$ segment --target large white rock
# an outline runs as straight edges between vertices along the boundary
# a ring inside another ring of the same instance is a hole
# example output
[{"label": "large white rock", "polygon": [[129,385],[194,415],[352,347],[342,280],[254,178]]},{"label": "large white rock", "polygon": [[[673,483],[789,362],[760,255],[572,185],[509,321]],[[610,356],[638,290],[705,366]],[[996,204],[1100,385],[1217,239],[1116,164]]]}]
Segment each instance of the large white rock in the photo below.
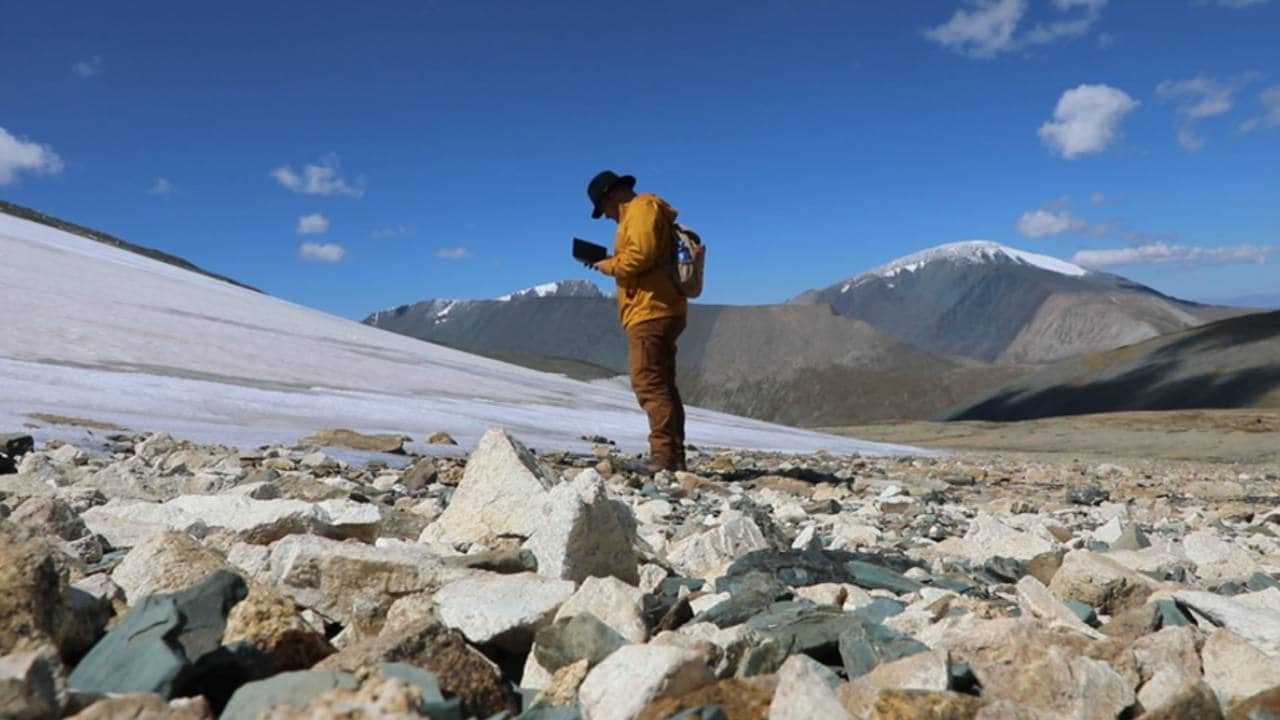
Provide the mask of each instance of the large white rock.
[{"label": "large white rock", "polygon": [[631,511],[624,505],[610,500],[602,477],[594,470],[585,470],[571,482],[558,485],[549,492],[540,510],[541,523],[524,546],[537,557],[539,574],[581,582],[590,577],[613,576],[634,585],[639,583],[638,564],[632,548],[632,533],[629,528],[635,521],[626,522]]},{"label": "large white rock", "polygon": [[1005,523],[995,516],[979,511],[963,538],[949,538],[931,549],[931,554],[947,555],[961,557],[977,562],[984,562],[992,557],[1001,556],[1026,561],[1056,548],[1056,543],[1044,537],[1017,529]]},{"label": "large white rock", "polygon": [[713,529],[687,537],[669,547],[666,558],[676,570],[689,577],[708,579],[717,576],[724,567],[749,552],[767,548],[768,544],[760,530],[753,521],[745,517],[737,517]]},{"label": "large white rock", "polygon": [[238,540],[254,544],[269,544],[290,534],[320,533],[333,537],[372,540],[382,519],[375,505],[345,500],[332,500],[316,505],[301,500],[283,499],[260,500],[241,494],[183,495],[163,503],[139,501],[114,501],[87,510],[81,515],[91,532],[103,535],[114,547],[132,547],[155,535],[170,531],[184,532],[199,537],[216,530],[226,530],[235,534]]},{"label": "large white rock", "polygon": [[339,539],[352,538],[371,542],[377,537],[383,521],[382,515],[377,505],[365,502],[358,502],[348,499],[330,499],[318,503],[316,507],[323,526],[320,531],[327,536]]},{"label": "large white rock", "polygon": [[265,547],[241,543],[232,547],[226,560],[242,569],[256,581],[274,586],[303,606],[346,624],[384,616],[396,599],[411,594],[436,590],[447,581],[470,576],[474,571],[447,567],[438,559],[412,544],[376,547],[354,542],[342,542],[310,535],[292,535]]},{"label": "large white rock", "polygon": [[1197,591],[1180,591],[1174,593],[1175,599],[1211,620],[1216,625],[1231,631],[1270,656],[1280,659],[1280,610],[1257,606],[1212,593]]},{"label": "large white rock", "polygon": [[1213,631],[1206,640],[1201,650],[1204,680],[1216,693],[1225,706],[1232,701],[1249,697],[1257,693],[1280,685],[1280,661],[1264,653],[1241,637],[1229,630],[1219,628]]},{"label": "large white rock", "polygon": [[556,620],[588,612],[617,632],[630,643],[644,643],[648,636],[647,627],[643,617],[644,607],[644,592],[613,577],[592,577],[585,580],[582,584],[560,607],[555,616]]},{"label": "large white rock", "polygon": [[131,549],[111,574],[111,579],[125,594],[129,604],[134,605],[149,594],[177,592],[200,582],[209,574],[218,570],[233,570],[221,555],[185,533],[166,532],[151,536]]},{"label": "large white rock", "polygon": [[574,583],[530,573],[503,575],[484,573],[450,583],[436,592],[435,599],[440,619],[448,626],[459,630],[474,644],[492,643],[515,652],[528,651],[537,630],[551,621],[557,610],[574,592]]},{"label": "large white rock", "polygon": [[209,534],[210,528],[202,519],[178,507],[160,503],[127,500],[123,501],[114,500],[106,504],[90,508],[80,515],[89,531],[105,538],[112,547],[134,547],[157,535],[173,531],[186,533],[199,537]]},{"label": "large white rock", "polygon": [[787,659],[777,673],[778,685],[767,713],[770,720],[849,720],[849,716],[836,696],[836,689],[842,682],[831,670],[803,654],[796,654]]},{"label": "large white rock", "polygon": [[1246,581],[1256,572],[1260,570],[1259,559],[1247,550],[1227,540],[1208,530],[1201,530],[1187,534],[1183,539],[1183,549],[1186,555],[1197,567],[1196,574],[1211,587],[1229,581]]},{"label": "large white rock", "polygon": [[503,430],[493,429],[485,433],[467,462],[463,477],[443,514],[422,533],[422,542],[472,543],[480,541],[492,535],[514,535],[529,538],[545,521],[538,510],[543,507],[548,491],[558,482],[555,474],[538,460],[530,451]]},{"label": "large white rock", "polygon": [[253,544],[269,544],[291,534],[300,534],[315,531],[325,521],[322,513],[313,505],[304,501],[284,499],[270,500],[256,500],[246,496],[224,495],[189,495],[175,498],[164,505],[183,511],[213,529],[225,529],[235,533],[239,540]]},{"label": "large white rock", "polygon": [[1033,576],[1027,575],[1020,579],[1017,584],[1018,605],[1024,616],[1037,618],[1045,622],[1052,628],[1064,628],[1094,639],[1104,639],[1105,635],[1084,623],[1079,617],[1055,597],[1046,586]]},{"label": "large white rock", "polygon": [[1142,604],[1156,587],[1155,581],[1145,575],[1129,569],[1103,555],[1082,550],[1067,553],[1060,568],[1054,575],[1048,587],[1053,594],[1064,602],[1072,600],[1088,604],[1107,614],[1115,614],[1127,608]]},{"label": "large white rock", "polygon": [[685,648],[657,645],[630,645],[619,649],[592,670],[580,688],[579,700],[584,720],[633,720],[650,703],[660,698],[682,694],[713,683],[716,679],[704,662],[700,654]]}]

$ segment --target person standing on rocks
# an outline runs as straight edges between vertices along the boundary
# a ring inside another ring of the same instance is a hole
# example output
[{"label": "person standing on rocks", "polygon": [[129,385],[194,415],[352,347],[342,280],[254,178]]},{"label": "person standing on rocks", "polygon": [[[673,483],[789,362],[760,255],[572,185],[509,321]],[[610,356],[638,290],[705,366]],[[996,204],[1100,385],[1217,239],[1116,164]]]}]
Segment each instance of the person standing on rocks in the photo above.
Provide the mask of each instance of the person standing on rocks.
[{"label": "person standing on rocks", "polygon": [[593,177],[587,188],[594,220],[604,215],[617,223],[614,254],[594,264],[593,268],[616,279],[620,321],[627,335],[629,375],[636,398],[648,417],[650,454],[646,467],[650,472],[685,470],[685,412],[676,382],[677,339],[686,326],[688,301],[677,289],[664,258],[674,258],[674,223],[678,212],[658,196],[650,193],[635,194],[635,177],[606,170]]}]

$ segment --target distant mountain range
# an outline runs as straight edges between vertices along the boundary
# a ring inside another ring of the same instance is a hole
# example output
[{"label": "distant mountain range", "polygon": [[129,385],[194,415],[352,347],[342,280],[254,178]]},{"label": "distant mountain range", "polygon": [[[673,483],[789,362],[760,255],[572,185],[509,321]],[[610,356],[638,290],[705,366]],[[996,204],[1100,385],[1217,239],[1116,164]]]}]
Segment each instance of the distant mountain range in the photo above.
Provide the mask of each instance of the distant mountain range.
[{"label": "distant mountain range", "polygon": [[1280,408],[1280,311],[1240,316],[1158,337],[1135,345],[1062,361],[969,401],[940,415],[940,419],[1011,421],[1053,416],[1122,411],[1209,408]]},{"label": "distant mountain range", "polygon": [[[753,307],[691,304],[690,324],[680,344],[680,384],[687,401],[713,409],[794,424],[845,424],[875,420],[929,417],[956,403],[1033,372],[1038,364],[1119,347],[1249,311],[1182,301],[1115,275],[1091,271],[1061,260],[982,240],[940,246],[910,255],[822,289],[807,292],[785,304]],[[520,291],[496,300],[430,300],[372,314],[364,322],[388,330],[515,363],[585,379],[596,379],[626,374],[626,339],[618,327],[615,302],[587,281],[563,281]]]},{"label": "distant mountain range", "polygon": [[865,321],[894,337],[935,353],[959,355],[987,362],[1012,363],[1042,363],[1118,347],[1245,312],[1241,309],[1198,304],[1173,298],[1119,276],[1092,271],[1052,257],[1026,252],[988,241],[970,241],[938,246],[894,261],[825,288],[805,292],[789,302],[828,304],[840,315]]},{"label": "distant mountain range", "polygon": [[[976,393],[1029,372],[1028,368],[987,366],[959,358],[942,357],[905,344],[860,321],[840,317],[823,305],[725,306],[694,304],[679,345],[680,387],[687,403],[732,413],[802,425],[838,424],[859,420],[928,416]],[[603,297],[563,297],[550,290],[540,295],[521,292],[509,296],[520,300],[434,300],[375,313],[364,321],[380,328],[534,368],[562,373],[581,379],[602,379],[627,373],[627,343],[619,326],[615,300]]]}]

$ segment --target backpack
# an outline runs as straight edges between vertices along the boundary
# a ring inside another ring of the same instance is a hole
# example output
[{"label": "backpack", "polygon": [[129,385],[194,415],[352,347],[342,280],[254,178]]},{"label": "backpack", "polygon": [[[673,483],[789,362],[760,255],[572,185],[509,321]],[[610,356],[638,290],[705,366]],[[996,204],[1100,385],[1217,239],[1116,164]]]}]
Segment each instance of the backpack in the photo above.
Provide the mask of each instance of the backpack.
[{"label": "backpack", "polygon": [[672,224],[673,254],[669,267],[670,276],[677,291],[681,296],[688,298],[698,298],[702,292],[705,261],[705,245],[695,232],[681,224]]}]

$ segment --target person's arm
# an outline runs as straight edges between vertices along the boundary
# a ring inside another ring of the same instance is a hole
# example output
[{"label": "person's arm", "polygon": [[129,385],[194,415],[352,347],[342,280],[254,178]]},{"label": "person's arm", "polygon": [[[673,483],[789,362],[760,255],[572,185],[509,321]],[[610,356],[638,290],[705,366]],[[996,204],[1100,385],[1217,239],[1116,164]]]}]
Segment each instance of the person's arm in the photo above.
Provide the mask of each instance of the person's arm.
[{"label": "person's arm", "polygon": [[630,240],[619,254],[606,259],[597,264],[597,268],[606,274],[623,279],[633,278],[648,270],[657,264],[660,233],[668,232],[667,221],[656,200],[650,198],[642,200],[633,200],[627,210],[626,231]]}]

